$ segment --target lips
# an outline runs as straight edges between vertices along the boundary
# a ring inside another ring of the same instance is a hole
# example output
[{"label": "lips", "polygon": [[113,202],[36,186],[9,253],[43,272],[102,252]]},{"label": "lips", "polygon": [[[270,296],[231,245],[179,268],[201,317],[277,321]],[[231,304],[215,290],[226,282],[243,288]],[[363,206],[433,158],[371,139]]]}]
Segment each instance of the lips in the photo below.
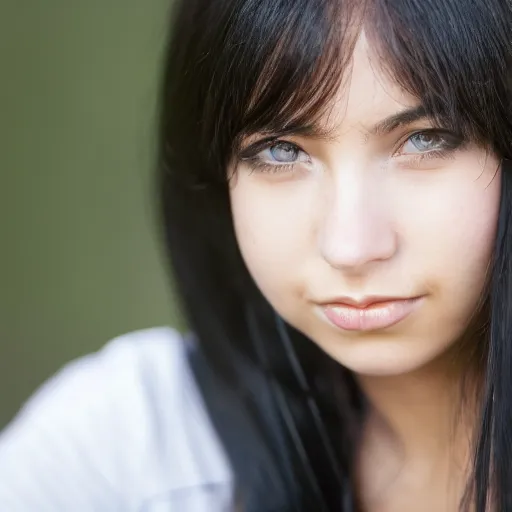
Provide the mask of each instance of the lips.
[{"label": "lips", "polygon": [[324,314],[329,321],[338,328],[348,331],[369,331],[388,328],[402,321],[410,315],[421,303],[423,297],[405,298],[383,298],[367,298],[363,300],[357,301],[348,298],[344,298],[332,303],[324,304],[322,307]]}]

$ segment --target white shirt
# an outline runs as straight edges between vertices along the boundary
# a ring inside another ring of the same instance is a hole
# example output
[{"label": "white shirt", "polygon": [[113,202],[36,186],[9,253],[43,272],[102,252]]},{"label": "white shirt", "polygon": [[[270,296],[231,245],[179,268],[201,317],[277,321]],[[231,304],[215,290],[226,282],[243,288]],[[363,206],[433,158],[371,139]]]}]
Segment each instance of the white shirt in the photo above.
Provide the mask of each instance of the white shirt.
[{"label": "white shirt", "polygon": [[113,340],[98,352],[69,364],[39,390],[0,436],[0,511],[7,512],[217,512],[231,511],[232,477],[227,459],[211,424],[187,362],[186,343],[180,333],[168,328],[160,328],[132,333]]}]

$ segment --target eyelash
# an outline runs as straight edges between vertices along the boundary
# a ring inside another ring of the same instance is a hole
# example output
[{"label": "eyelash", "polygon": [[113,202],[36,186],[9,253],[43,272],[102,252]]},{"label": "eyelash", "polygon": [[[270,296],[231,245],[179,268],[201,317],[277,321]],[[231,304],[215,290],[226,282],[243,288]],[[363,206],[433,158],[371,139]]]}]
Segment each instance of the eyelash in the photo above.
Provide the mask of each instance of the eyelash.
[{"label": "eyelash", "polygon": [[[257,142],[243,151],[241,155],[240,160],[248,164],[251,168],[253,172],[268,173],[284,173],[293,171],[298,164],[303,162],[297,161],[283,164],[266,162],[260,155],[265,150],[284,144],[292,147],[299,153],[307,154],[300,146],[295,143],[286,140],[275,138],[261,140]],[[420,152],[416,155],[407,155],[410,167],[415,167],[426,161],[443,158],[448,158],[458,149],[463,145],[463,139],[459,136],[446,130],[434,129],[429,129],[415,132],[411,134],[400,144],[399,149],[403,148],[407,142],[415,137],[423,135],[440,137],[442,148]]]}]

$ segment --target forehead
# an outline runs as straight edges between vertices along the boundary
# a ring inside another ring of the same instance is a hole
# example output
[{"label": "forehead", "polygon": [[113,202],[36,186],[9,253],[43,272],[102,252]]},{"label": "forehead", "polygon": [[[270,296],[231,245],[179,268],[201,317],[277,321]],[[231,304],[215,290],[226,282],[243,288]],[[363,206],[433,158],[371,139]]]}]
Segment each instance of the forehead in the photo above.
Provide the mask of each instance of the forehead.
[{"label": "forehead", "polygon": [[405,109],[418,106],[420,101],[402,88],[398,82],[384,67],[378,55],[374,50],[368,40],[363,30],[357,40],[348,68],[336,95],[332,99],[321,122],[324,128],[331,133],[355,127],[368,130],[380,121]]}]

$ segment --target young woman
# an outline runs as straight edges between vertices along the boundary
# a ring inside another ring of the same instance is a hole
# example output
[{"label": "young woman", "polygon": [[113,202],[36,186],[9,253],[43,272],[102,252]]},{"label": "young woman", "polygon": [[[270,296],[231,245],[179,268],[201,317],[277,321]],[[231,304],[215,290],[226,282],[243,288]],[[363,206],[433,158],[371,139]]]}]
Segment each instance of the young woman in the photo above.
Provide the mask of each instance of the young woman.
[{"label": "young woman", "polygon": [[5,511],[274,511],[511,512],[512,508],[512,176],[511,57],[512,5],[504,0],[185,0],[177,2],[165,66],[160,131],[159,191],[169,258],[192,333],[183,337],[169,328],[140,332],[115,340],[99,353],[70,365],[36,394],[0,439],[0,503]]}]

